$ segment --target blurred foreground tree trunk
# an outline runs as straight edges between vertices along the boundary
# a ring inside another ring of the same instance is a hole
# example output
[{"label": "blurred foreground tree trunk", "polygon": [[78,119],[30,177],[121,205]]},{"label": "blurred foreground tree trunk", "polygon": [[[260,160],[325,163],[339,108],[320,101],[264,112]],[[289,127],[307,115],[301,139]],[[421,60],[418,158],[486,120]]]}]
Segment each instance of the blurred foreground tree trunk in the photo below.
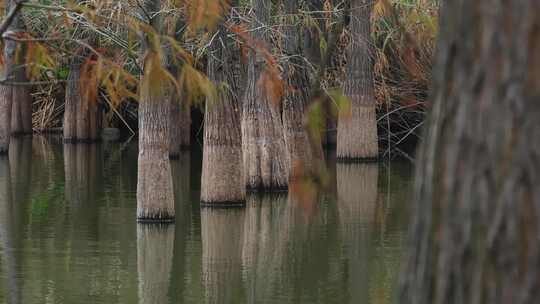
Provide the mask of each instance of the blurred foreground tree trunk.
[{"label": "blurred foreground tree trunk", "polygon": [[[138,168],[137,199],[137,218],[139,222],[168,222],[173,221],[175,216],[174,197],[171,167],[169,159],[169,134],[170,96],[171,88],[155,77],[163,73],[163,59],[156,47],[162,47],[152,43],[151,39],[160,39],[155,37],[147,37],[151,33],[146,33],[142,43],[145,47],[144,62],[144,70],[141,80],[139,114],[139,145]],[[150,19],[149,23],[155,32],[159,33],[163,31],[162,17],[158,13],[161,9],[161,0],[147,0],[144,9]]]},{"label": "blurred foreground tree trunk", "polygon": [[269,79],[267,62],[263,48],[269,48],[271,2],[266,0],[252,0],[253,12],[251,28],[254,49],[250,50],[248,72],[248,81],[243,102],[242,129],[242,142],[246,187],[251,191],[280,191],[288,189],[288,174],[290,164],[284,140],[280,106],[278,101],[271,98],[269,93],[275,94],[274,90],[267,90],[273,80]]},{"label": "blurred foreground tree trunk", "polygon": [[399,303],[410,304],[483,303],[540,303],[540,71],[540,2],[536,0],[486,1],[457,0],[444,2],[442,12],[440,40],[435,73],[431,113],[418,163],[415,213],[410,233],[410,241],[400,284]]},{"label": "blurred foreground tree trunk", "polygon": [[370,18],[375,0],[351,0],[350,15],[350,24],[351,40],[348,51],[348,60],[346,70],[346,78],[343,85],[343,91],[350,101],[350,108],[340,110],[338,122],[337,145],[337,154],[338,160],[347,161],[369,161],[378,159],[378,143],[376,113],[376,100],[374,94],[372,49],[371,32],[371,22]]},{"label": "blurred foreground tree trunk", "polygon": [[235,94],[239,89],[234,76],[238,54],[233,40],[229,37],[225,26],[219,25],[217,34],[210,48],[208,63],[208,76],[218,88],[215,100],[210,98],[206,102],[205,109],[203,163],[201,185],[201,202],[208,205],[223,204],[233,205],[245,203],[245,184],[243,180],[242,143],[240,125],[240,106],[239,101]]}]

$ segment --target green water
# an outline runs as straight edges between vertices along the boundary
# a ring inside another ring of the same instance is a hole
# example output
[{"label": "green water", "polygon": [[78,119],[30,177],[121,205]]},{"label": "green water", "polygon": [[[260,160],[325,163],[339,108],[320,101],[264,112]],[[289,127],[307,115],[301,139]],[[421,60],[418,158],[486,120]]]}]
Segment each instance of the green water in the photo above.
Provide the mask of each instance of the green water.
[{"label": "green water", "polygon": [[317,203],[302,203],[289,200],[286,195],[250,196],[246,208],[233,210],[200,209],[198,203],[200,180],[201,153],[196,149],[183,155],[179,160],[172,161],[177,217],[175,226],[138,226],[135,221],[136,205],[137,144],[62,145],[59,139],[35,137],[31,139],[13,141],[9,158],[0,158],[0,303],[301,303],[391,303],[396,282],[403,243],[406,235],[412,172],[410,165],[397,163],[388,165],[331,164],[334,189]]}]

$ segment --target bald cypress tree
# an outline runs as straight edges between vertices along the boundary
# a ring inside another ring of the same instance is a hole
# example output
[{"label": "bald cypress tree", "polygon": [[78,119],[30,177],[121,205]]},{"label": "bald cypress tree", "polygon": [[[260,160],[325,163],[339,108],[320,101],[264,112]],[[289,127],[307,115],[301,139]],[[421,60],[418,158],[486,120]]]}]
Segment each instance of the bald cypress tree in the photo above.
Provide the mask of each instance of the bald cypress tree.
[{"label": "bald cypress tree", "polygon": [[267,65],[264,54],[264,48],[269,48],[269,30],[271,6],[271,2],[266,0],[252,0],[253,12],[251,28],[252,39],[257,46],[249,52],[248,79],[243,102],[243,109],[241,126],[242,130],[242,143],[244,166],[245,182],[248,190],[263,191],[280,191],[288,189],[288,176],[290,163],[286,151],[283,133],[283,126],[280,105],[270,97],[265,87],[264,75]]},{"label": "bald cypress tree", "polygon": [[[137,200],[137,219],[141,222],[166,222],[173,221],[175,216],[172,174],[169,159],[169,118],[170,112],[168,95],[170,91],[164,83],[156,83],[152,76],[151,69],[164,69],[156,66],[162,64],[162,58],[159,58],[159,51],[153,48],[160,47],[150,43],[149,37],[144,37],[143,42],[146,48],[145,53],[144,72],[141,78],[139,114],[139,146],[138,169]],[[147,0],[145,4],[145,10],[150,18],[149,23],[155,32],[159,33],[163,31],[163,26],[160,14],[162,4],[160,0]]]},{"label": "bald cypress tree", "polygon": [[537,238],[540,233],[540,97],[540,2],[535,0],[487,1],[456,0],[443,2],[441,30],[434,80],[431,111],[418,164],[414,214],[399,296],[401,304],[486,303],[540,303],[540,243]]},{"label": "bald cypress tree", "polygon": [[337,156],[339,160],[351,161],[366,160],[376,160],[378,156],[378,143],[376,113],[376,102],[374,94],[372,49],[371,34],[371,23],[370,18],[375,0],[351,0],[350,15],[350,25],[351,41],[348,47],[348,60],[346,70],[346,76],[343,86],[344,93],[349,99],[351,104],[350,108],[340,110],[338,121],[337,146]]},{"label": "bald cypress tree", "polygon": [[236,205],[245,203],[245,185],[243,178],[242,143],[240,125],[240,101],[235,94],[240,89],[234,75],[239,54],[235,47],[234,41],[228,35],[227,30],[223,24],[218,27],[218,31],[210,48],[208,67],[208,76],[219,89],[216,98],[210,98],[206,101],[202,179],[201,184],[201,202],[208,205]]}]

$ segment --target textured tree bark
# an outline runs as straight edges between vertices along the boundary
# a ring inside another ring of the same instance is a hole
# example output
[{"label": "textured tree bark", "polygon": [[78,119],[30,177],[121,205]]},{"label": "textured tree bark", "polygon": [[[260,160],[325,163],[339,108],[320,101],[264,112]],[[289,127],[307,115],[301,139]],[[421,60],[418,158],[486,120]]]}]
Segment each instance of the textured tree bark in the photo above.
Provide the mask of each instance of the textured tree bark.
[{"label": "textured tree bark", "polygon": [[230,205],[243,205],[245,201],[245,185],[243,178],[242,143],[240,125],[240,108],[239,101],[234,94],[238,86],[234,77],[235,62],[234,45],[232,39],[228,38],[225,27],[219,26],[217,35],[214,39],[209,56],[208,71],[208,76],[219,89],[216,100],[208,99],[205,106],[205,119],[203,161],[201,184],[201,203],[208,206],[217,205],[221,206]]},{"label": "textured tree bark", "polygon": [[[12,105],[11,130],[11,134],[16,136],[32,134],[32,98],[31,96],[32,86],[13,86]],[[26,76],[26,70],[24,67],[25,62],[23,61],[25,49],[24,43],[15,43],[15,48],[18,48],[18,52],[23,53],[16,56],[15,69],[11,71],[15,82],[28,82],[28,78]],[[9,29],[10,31],[23,32],[26,28],[21,13],[19,12],[13,21]],[[10,1],[10,6],[14,5],[14,1]]]},{"label": "textured tree bark", "polygon": [[[191,145],[191,117],[189,107],[182,104],[179,100],[172,99],[170,103],[170,114],[169,118],[170,124],[170,143],[169,150],[170,158],[177,159],[180,155],[182,151],[188,149]],[[173,98],[177,94],[172,94]]]},{"label": "textured tree bark", "polygon": [[75,143],[82,142],[86,143],[95,142],[100,140],[102,114],[98,104],[97,100],[91,100],[89,94],[87,94],[81,86],[81,75],[82,59],[75,59],[71,65],[70,72],[66,89],[64,119],[64,142],[69,143]]},{"label": "textured tree bark", "polygon": [[306,4],[307,11],[311,13],[308,15],[312,18],[314,25],[304,28],[304,45],[303,52],[309,62],[316,68],[320,68],[322,59],[321,52],[321,35],[326,39],[324,35],[326,31],[323,12],[324,8],[324,0],[309,0],[305,2]]},{"label": "textured tree bark", "polygon": [[410,232],[409,243],[400,285],[399,298],[403,304],[486,303],[540,303],[540,244],[538,240],[540,221],[540,50],[540,2],[533,0],[500,1],[496,0],[478,1],[444,1],[442,12],[440,40],[435,72],[431,111],[418,163],[414,215]]},{"label": "textured tree bark", "polygon": [[245,209],[215,209],[203,208],[201,212],[202,263],[203,283],[205,293],[206,303],[234,303],[239,301],[242,291],[239,287],[242,283],[242,245],[243,225],[245,214]]},{"label": "textured tree bark", "polygon": [[77,105],[82,98],[80,88],[80,64],[74,62],[71,66],[66,88],[65,106],[64,115],[63,128],[64,142],[73,143],[77,141]]},{"label": "textured tree bark", "polygon": [[[243,102],[243,111],[241,127],[242,133],[242,143],[245,179],[246,186],[249,191],[286,191],[288,187],[288,176],[290,164],[284,140],[280,106],[270,99],[264,88],[264,81],[259,81],[266,64],[261,50],[259,46],[254,50],[250,51],[248,70],[248,81]],[[271,9],[269,1],[261,0],[253,0],[254,22],[250,25],[254,30],[251,37],[260,44],[267,45],[269,40],[266,27],[269,23],[269,16]]]},{"label": "textured tree bark", "polygon": [[[291,179],[299,178],[312,170],[314,165],[313,160],[314,157],[311,148],[308,135],[304,125],[306,110],[310,101],[309,100],[308,92],[310,85],[305,63],[302,58],[302,51],[300,45],[300,36],[297,29],[298,25],[295,17],[298,13],[298,0],[287,0],[284,4],[286,19],[284,26],[284,49],[286,53],[290,57],[285,69],[285,76],[287,85],[287,89],[284,97],[283,110],[283,119],[285,143],[288,151],[291,165],[291,170],[289,174]],[[318,155],[322,155],[322,146],[319,148]]]},{"label": "textured tree bark", "polygon": [[378,142],[376,112],[376,101],[374,96],[372,48],[370,19],[374,0],[351,0],[350,23],[351,41],[348,51],[348,61],[346,69],[346,77],[343,87],[344,94],[349,98],[351,104],[350,109],[340,109],[338,121],[337,144],[337,155],[339,161],[367,161],[378,160]]},{"label": "textured tree bark", "polygon": [[[13,86],[0,84],[0,154],[4,154],[8,153],[11,134],[12,106],[13,95],[14,91]],[[6,79],[13,80],[15,71],[16,61],[15,57],[17,48],[17,43],[12,40],[7,39],[4,41],[3,56],[3,70],[1,74],[2,79]],[[17,30],[20,20],[20,14],[16,14],[7,30]],[[13,0],[4,0],[7,12],[11,8],[14,3]]]},{"label": "textured tree bark", "polygon": [[[169,106],[170,100],[167,96],[167,89],[164,84],[157,88],[151,88],[148,74],[143,74],[141,80],[139,114],[139,146],[138,169],[137,200],[137,218],[139,222],[167,222],[174,221],[175,214],[173,186],[171,168],[169,160],[169,120],[170,110]],[[163,30],[159,14],[154,14],[160,11],[161,5],[160,0],[152,0],[145,3],[146,12],[150,12],[150,16],[154,16],[150,23],[158,32]],[[148,49],[147,52],[155,52],[156,50]],[[149,67],[145,65],[145,70]]]},{"label": "textured tree bark", "polygon": [[[12,86],[0,84],[0,155],[8,153],[11,135],[11,126],[12,102],[13,90]],[[11,41],[5,41],[4,48],[4,70],[2,74],[2,78],[5,79],[5,76],[9,74],[9,70],[12,68],[14,51],[10,45]]]},{"label": "textured tree bark", "polygon": [[[13,90],[12,105],[11,134],[16,136],[32,134],[32,106],[31,87],[27,86],[15,86],[11,89]],[[24,70],[15,72],[15,78],[17,82],[28,82]]]},{"label": "textured tree bark", "polygon": [[139,283],[138,288],[139,304],[169,303],[168,293],[173,262],[175,231],[174,225],[155,225],[137,224],[137,261],[138,279]]}]

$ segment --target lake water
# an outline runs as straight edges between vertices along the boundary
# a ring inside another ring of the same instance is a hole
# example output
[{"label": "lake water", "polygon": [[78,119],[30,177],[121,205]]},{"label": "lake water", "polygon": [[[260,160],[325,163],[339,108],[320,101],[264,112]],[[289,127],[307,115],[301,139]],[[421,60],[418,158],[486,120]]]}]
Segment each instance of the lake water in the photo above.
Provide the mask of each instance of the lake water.
[{"label": "lake water", "polygon": [[330,160],[334,189],[317,203],[295,203],[285,195],[250,196],[245,209],[199,209],[199,198],[201,156],[200,149],[185,153],[179,160],[172,161],[177,217],[175,225],[163,226],[136,225],[136,220],[137,144],[62,145],[60,139],[37,137],[31,139],[13,140],[9,158],[0,158],[0,303],[315,303],[391,303],[408,222],[412,166],[402,163],[374,165],[336,164]]}]

